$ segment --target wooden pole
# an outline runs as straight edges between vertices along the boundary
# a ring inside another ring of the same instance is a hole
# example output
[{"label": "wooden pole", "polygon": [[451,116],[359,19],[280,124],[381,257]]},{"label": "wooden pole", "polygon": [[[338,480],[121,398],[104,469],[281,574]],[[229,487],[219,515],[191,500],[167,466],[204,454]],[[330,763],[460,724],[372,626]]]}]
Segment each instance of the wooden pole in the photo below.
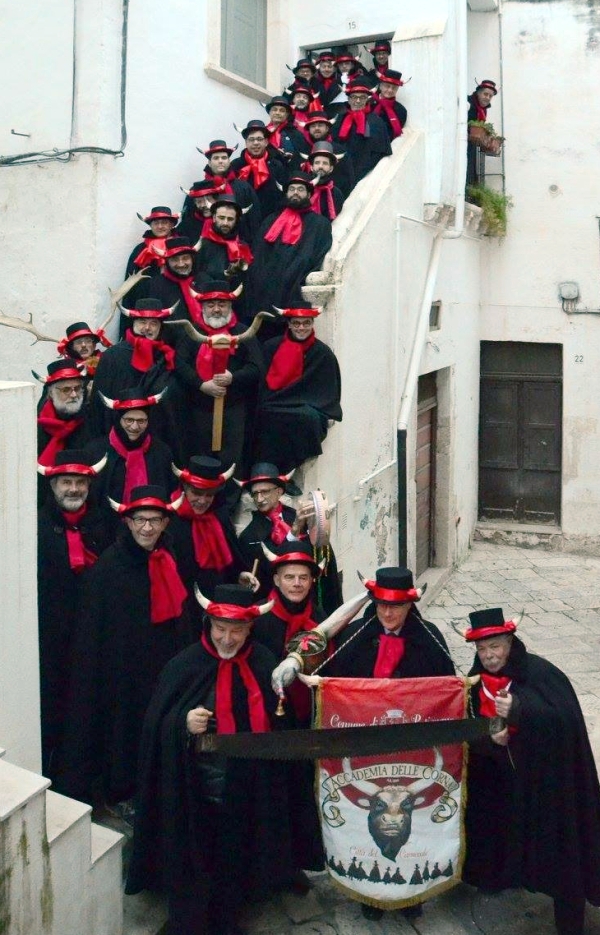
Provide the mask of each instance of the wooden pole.
[{"label": "wooden pole", "polygon": [[214,397],[213,412],[212,437],[212,451],[217,452],[221,451],[222,445],[222,435],[225,397],[226,396]]}]

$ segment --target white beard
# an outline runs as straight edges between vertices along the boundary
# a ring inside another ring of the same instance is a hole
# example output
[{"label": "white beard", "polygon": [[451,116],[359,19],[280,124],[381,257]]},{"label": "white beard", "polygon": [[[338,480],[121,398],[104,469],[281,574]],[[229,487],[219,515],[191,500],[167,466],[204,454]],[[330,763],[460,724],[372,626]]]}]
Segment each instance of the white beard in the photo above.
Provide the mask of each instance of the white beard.
[{"label": "white beard", "polygon": [[224,327],[230,323],[233,312],[230,312],[225,315],[214,315],[208,316],[207,314],[203,313],[204,320],[209,327],[217,329],[218,328]]}]

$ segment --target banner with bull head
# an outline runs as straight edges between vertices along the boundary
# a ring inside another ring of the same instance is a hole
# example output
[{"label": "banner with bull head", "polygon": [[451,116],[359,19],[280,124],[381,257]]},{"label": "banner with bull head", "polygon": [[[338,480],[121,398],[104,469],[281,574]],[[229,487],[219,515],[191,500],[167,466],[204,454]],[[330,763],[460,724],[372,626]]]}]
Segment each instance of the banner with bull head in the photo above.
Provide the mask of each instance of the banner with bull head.
[{"label": "banner with bull head", "polygon": [[[395,909],[421,902],[459,883],[464,853],[463,817],[464,805],[465,755],[462,744],[424,750],[346,759],[321,759],[316,766],[316,791],[328,871],[334,882],[351,897],[382,909]],[[466,717],[467,691],[463,679],[456,677],[408,679],[323,679],[317,691],[317,725],[323,728],[444,720]]]}]

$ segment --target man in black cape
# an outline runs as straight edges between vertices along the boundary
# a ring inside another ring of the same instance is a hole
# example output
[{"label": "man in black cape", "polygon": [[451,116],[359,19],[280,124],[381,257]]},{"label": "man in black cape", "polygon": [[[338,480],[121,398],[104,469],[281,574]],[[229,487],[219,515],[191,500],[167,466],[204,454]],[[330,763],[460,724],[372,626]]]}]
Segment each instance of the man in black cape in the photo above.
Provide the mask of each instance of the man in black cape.
[{"label": "man in black cape", "polygon": [[177,332],[177,376],[185,391],[185,404],[179,423],[179,436],[185,460],[199,451],[211,451],[216,398],[223,397],[222,440],[218,455],[227,464],[235,463],[238,474],[243,475],[249,436],[253,425],[259,379],[262,372],[262,358],[257,340],[252,336],[233,342],[231,353],[213,346],[209,340],[224,336],[241,336],[247,328],[239,323],[231,305],[236,297],[229,284],[222,279],[203,283],[198,298],[199,316],[193,327],[182,324],[171,326],[173,333]]},{"label": "man in black cape", "polygon": [[336,55],[331,51],[324,51],[319,54],[316,63],[316,73],[311,80],[311,88],[318,96],[317,100],[321,107],[328,117],[335,117],[340,105],[333,101],[344,91],[336,65]]},{"label": "man in black cape", "polygon": [[201,640],[172,660],[163,673],[148,710],[143,727],[133,849],[126,892],[136,893],[143,889],[162,890],[169,896],[169,935],[233,935],[240,932],[235,922],[245,901],[266,898],[289,883],[294,873],[284,769],[281,763],[250,760],[228,760],[195,750],[196,737],[206,732],[270,731],[275,724],[276,697],[269,682],[276,658],[251,637],[252,621],[271,605],[256,606],[251,591],[236,585],[219,585],[213,603],[199,595],[207,616]]},{"label": "man in black cape", "polygon": [[96,462],[82,450],[67,449],[57,452],[54,466],[39,465],[38,470],[49,481],[46,501],[38,516],[38,607],[42,749],[42,774],[54,779],[54,755],[61,743],[67,703],[67,688],[71,672],[71,650],[77,628],[86,624],[81,617],[81,589],[88,572],[111,541],[102,513],[88,498],[91,482],[105,464],[103,456]]},{"label": "man in black cape", "polygon": [[[154,275],[159,272],[164,262],[165,241],[173,232],[179,220],[179,215],[172,212],[171,208],[167,206],[153,206],[146,217],[137,216],[150,228],[144,233],[142,242],[135,247],[129,257],[126,268],[125,279],[142,269],[146,270],[148,275]],[[129,296],[133,301],[141,296]],[[128,305],[134,302],[128,301]]]},{"label": "man in black cape", "polygon": [[323,215],[333,222],[342,209],[344,202],[344,197],[340,189],[336,186],[333,176],[339,157],[335,154],[331,143],[325,142],[315,143],[309,156],[307,163],[307,169],[315,175],[313,193],[311,200],[311,205],[314,211]]},{"label": "man in black cape", "polygon": [[[221,194],[216,197],[210,208],[210,217],[204,224],[201,231],[202,239],[201,247],[198,254],[196,284],[201,284],[208,281],[227,279],[233,290],[245,282],[247,270],[253,261],[253,255],[248,244],[239,237],[239,223],[242,216],[242,209],[233,195]],[[244,293],[238,301],[238,310],[243,297]]]},{"label": "man in black cape", "polygon": [[184,498],[175,507],[176,514],[171,521],[170,530],[181,575],[192,601],[195,583],[202,593],[212,600],[219,584],[242,584],[254,590],[258,589],[258,581],[249,571],[249,566],[242,554],[226,504],[224,492],[227,483],[232,476],[235,464],[225,471],[219,458],[196,455],[190,458],[187,467],[180,469],[173,464],[173,469],[183,490]]},{"label": "man in black cape", "polygon": [[128,502],[133,488],[142,485],[151,484],[163,487],[171,493],[176,486],[171,467],[173,455],[167,444],[159,437],[155,437],[150,428],[150,413],[156,405],[161,403],[161,395],[146,397],[136,388],[122,392],[119,399],[112,399],[99,394],[112,415],[113,424],[108,434],[95,439],[86,446],[86,451],[95,461],[106,455],[106,465],[101,475],[94,483],[94,492],[97,500],[106,517],[106,523],[114,540],[122,523],[110,507],[108,498],[118,502]]},{"label": "man in black cape", "polygon": [[[334,141],[331,130],[335,120],[329,119],[325,111],[311,111],[305,125],[305,130],[308,136],[309,147],[305,151],[308,157],[313,146],[317,144],[327,143],[331,144],[333,152],[336,157],[336,164],[333,170],[332,177],[334,184],[340,191],[345,199],[349,196],[356,182],[352,159],[348,157],[346,147],[338,141]],[[312,170],[309,164],[308,169]],[[308,171],[305,165],[304,170]]]},{"label": "man in black cape", "polygon": [[216,198],[225,192],[225,183],[221,179],[211,178],[206,178],[193,182],[190,190],[185,190],[186,196],[182,213],[182,219],[175,233],[178,236],[186,237],[191,244],[196,244],[202,234],[205,223],[211,220],[211,209]]},{"label": "man in black cape", "polygon": [[181,580],[166,532],[172,508],[164,488],[148,485],[134,488],[128,503],[112,505],[123,518],[124,526],[116,542],[103,553],[87,575],[81,601],[81,625],[74,637],[72,675],[68,715],[65,726],[65,740],[55,787],[59,792],[84,801],[112,806],[125,818],[129,814],[136,783],[136,770],[143,717],[161,671],[168,661],[192,641],[191,627],[184,608],[187,592]]},{"label": "man in black cape", "polygon": [[[412,571],[402,567],[385,567],[377,570],[375,579],[362,582],[373,599],[367,606],[363,617],[352,622],[341,633],[336,642],[337,655],[333,658],[327,670],[327,675],[354,678],[412,678],[454,675],[455,670],[444,638],[436,626],[422,618],[415,605],[420,599],[422,591],[414,587]],[[369,920],[380,920],[385,910],[362,904],[362,915]],[[422,912],[419,904],[402,910],[404,916],[415,917]]]},{"label": "man in black cape", "polygon": [[[258,560],[259,597],[269,595],[273,581],[273,572],[270,562],[266,559],[261,543],[274,551],[289,539],[306,541],[307,519],[314,508],[310,501],[298,503],[298,510],[280,501],[284,494],[295,496],[302,493],[291,480],[293,471],[284,476],[274,463],[258,462],[252,466],[249,478],[239,483],[248,490],[256,508],[249,523],[240,534],[239,541],[248,566]],[[320,565],[325,559],[317,584],[317,604],[329,615],[342,604],[342,595],[334,550],[328,545],[316,556]]]},{"label": "man in black cape", "polygon": [[[498,93],[495,82],[489,79],[485,79],[477,85],[476,89],[468,98],[469,107],[467,119],[468,123],[475,121],[482,123],[488,123],[488,110],[490,109],[493,97]],[[478,159],[479,151],[476,144],[468,142],[467,147],[467,167],[466,186],[476,185],[486,181],[480,178],[478,172]]]},{"label": "man in black cape", "polygon": [[125,390],[136,389],[143,398],[158,395],[169,386],[169,402],[164,401],[162,407],[154,407],[150,421],[152,430],[169,444],[178,440],[173,435],[170,425],[171,407],[176,408],[179,394],[175,378],[175,350],[165,340],[163,322],[173,314],[174,307],[165,307],[156,299],[142,299],[137,301],[135,309],[125,310],[125,316],[130,323],[124,337],[103,354],[97,368],[90,399],[91,418],[93,437],[108,434],[112,428],[113,416],[102,400],[100,393],[110,399],[118,399]]},{"label": "man in black cape", "polygon": [[353,163],[356,184],[371,171],[383,157],[391,155],[391,145],[386,127],[382,119],[369,111],[368,106],[373,89],[362,79],[357,79],[347,85],[348,106],[346,112],[338,116],[333,131],[333,138],[346,146]]},{"label": "man in black cape", "polygon": [[198,242],[193,243],[185,236],[173,236],[166,240],[165,263],[160,274],[148,282],[148,296],[157,300],[165,307],[171,307],[177,304],[175,317],[194,321],[198,313],[197,302],[193,294],[193,286],[196,270],[198,252],[200,248]]},{"label": "man in black cape", "polygon": [[[310,177],[304,173],[296,172],[290,177],[285,187],[286,203],[280,211],[267,217],[260,228],[254,246],[254,261],[249,271],[247,283],[248,295],[248,305],[253,315],[272,306],[283,307],[297,307],[302,305],[301,289],[309,272],[320,268],[323,261],[332,244],[331,222],[326,218],[312,211],[310,203],[313,187]],[[274,332],[282,333],[280,327],[270,328],[262,330],[262,338],[273,336]]]},{"label": "man in black cape", "polygon": [[101,328],[95,331],[84,321],[71,323],[66,329],[64,337],[57,346],[57,351],[61,356],[73,359],[88,379],[93,379],[102,351],[97,350],[100,342],[105,349],[112,345]]},{"label": "man in black cape", "polygon": [[470,627],[464,637],[475,644],[477,655],[470,675],[480,675],[481,681],[472,691],[475,713],[484,716],[502,716],[508,724],[501,732],[470,745],[467,791],[466,832],[467,855],[462,879],[489,892],[518,887],[547,894],[553,898],[555,923],[559,935],[584,935],[585,901],[600,905],[600,791],[597,772],[579,702],[571,683],[561,670],[543,658],[528,652],[515,633],[517,623],[505,620],[501,607],[470,613]]},{"label": "man in black cape", "polygon": [[90,427],[86,393],[86,379],[75,360],[70,358],[62,358],[48,364],[46,378],[37,377],[44,385],[44,392],[38,406],[37,427],[37,440],[38,462],[51,467],[55,462],[56,453],[67,448],[82,448],[93,435]]},{"label": "man in black cape", "polygon": [[269,140],[270,134],[264,122],[260,120],[251,120],[241,132],[246,144],[240,155],[231,162],[231,167],[238,178],[248,183],[254,190],[260,205],[260,212],[263,219],[279,208],[283,201],[281,189],[287,179],[287,170],[280,158],[269,150]]},{"label": "man in black cape", "polygon": [[303,304],[298,307],[282,309],[281,314],[288,326],[284,335],[267,341],[263,347],[266,369],[266,373],[260,393],[255,432],[255,460],[275,463],[284,474],[299,466],[306,460],[322,453],[322,443],[327,434],[329,420],[341,421],[341,377],[337,358],[328,346],[316,338],[314,331],[314,319],[320,314],[318,309]]},{"label": "man in black cape", "polygon": [[306,140],[304,135],[293,123],[293,107],[285,96],[275,96],[265,105],[265,109],[269,115],[270,121],[266,128],[270,133],[269,146],[274,155],[279,157],[290,170],[294,171],[300,168],[301,154],[306,149]]},{"label": "man in black cape", "polygon": [[385,74],[380,76],[378,90],[374,97],[372,112],[383,120],[386,126],[390,140],[392,141],[401,135],[407,120],[407,109],[396,98],[397,90],[403,86],[402,73],[389,69]]},{"label": "man in black cape", "polygon": [[255,191],[247,181],[237,178],[231,164],[231,158],[234,148],[229,147],[224,139],[210,141],[208,150],[197,150],[207,157],[207,164],[204,170],[205,178],[214,180],[223,184],[225,194],[232,195],[243,210],[242,216],[240,220],[240,235],[245,242],[251,243],[262,220],[261,206]]}]

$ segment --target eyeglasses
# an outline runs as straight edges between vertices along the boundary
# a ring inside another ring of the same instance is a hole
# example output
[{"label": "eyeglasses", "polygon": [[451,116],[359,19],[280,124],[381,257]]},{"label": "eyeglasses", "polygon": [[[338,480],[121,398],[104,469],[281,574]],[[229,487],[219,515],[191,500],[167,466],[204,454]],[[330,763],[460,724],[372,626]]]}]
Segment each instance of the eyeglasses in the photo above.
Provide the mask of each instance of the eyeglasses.
[{"label": "eyeglasses", "polygon": [[144,426],[148,424],[148,418],[121,417],[123,418],[121,420],[124,425],[128,427],[132,427],[136,425]]},{"label": "eyeglasses", "polygon": [[294,329],[311,328],[313,327],[313,322],[312,318],[310,319],[291,319],[289,322],[289,326]]},{"label": "eyeglasses", "polygon": [[136,528],[140,529],[147,524],[153,529],[158,529],[165,521],[166,517],[147,518],[145,517],[129,517]]},{"label": "eyeglasses", "polygon": [[81,384],[80,386],[54,387],[60,395],[66,397],[73,395],[79,396],[79,395],[83,394],[83,387]]},{"label": "eyeglasses", "polygon": [[266,496],[274,491],[280,489],[274,486],[269,488],[258,491],[252,491],[250,495],[253,500],[257,500],[258,499]]}]

